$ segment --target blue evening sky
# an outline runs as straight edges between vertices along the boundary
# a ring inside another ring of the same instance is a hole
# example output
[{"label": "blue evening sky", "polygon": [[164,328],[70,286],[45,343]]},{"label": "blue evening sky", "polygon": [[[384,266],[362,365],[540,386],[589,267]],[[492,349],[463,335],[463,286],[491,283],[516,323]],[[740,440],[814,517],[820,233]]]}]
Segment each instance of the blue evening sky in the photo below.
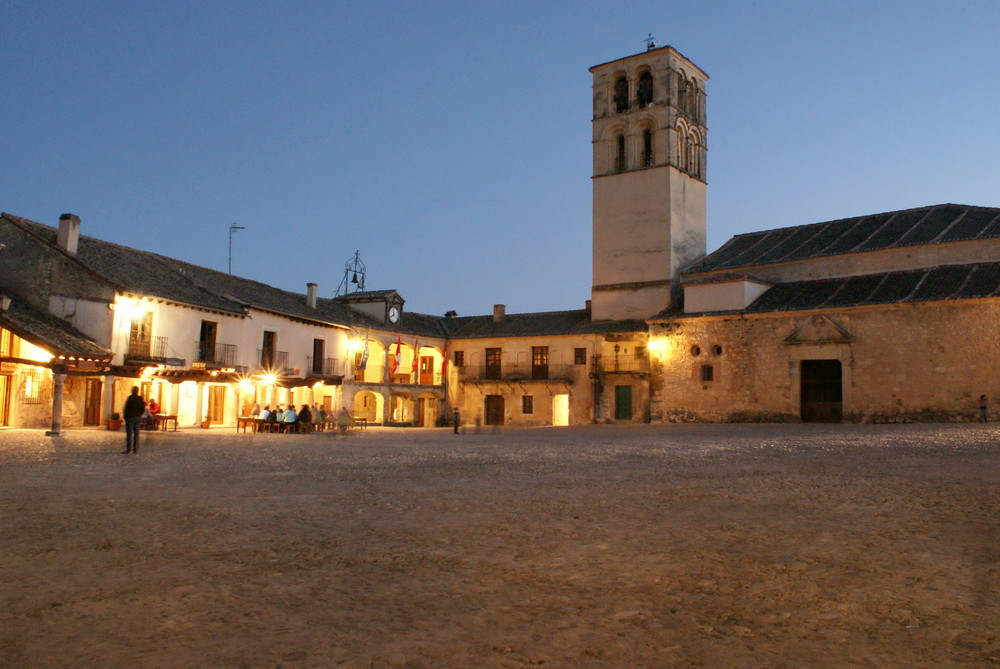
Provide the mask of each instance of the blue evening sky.
[{"label": "blue evening sky", "polygon": [[229,223],[244,225],[233,241],[233,273],[299,292],[312,280],[330,297],[356,248],[368,267],[368,289],[399,289],[411,311],[483,315],[500,302],[511,312],[582,308],[591,282],[591,66],[642,51],[647,33],[679,50],[708,73],[708,246],[711,251],[737,233],[946,202],[1000,207],[1000,3],[989,0],[820,1],[478,2],[193,2],[0,0],[0,210],[53,225],[64,211],[80,215],[83,233],[226,271]]}]

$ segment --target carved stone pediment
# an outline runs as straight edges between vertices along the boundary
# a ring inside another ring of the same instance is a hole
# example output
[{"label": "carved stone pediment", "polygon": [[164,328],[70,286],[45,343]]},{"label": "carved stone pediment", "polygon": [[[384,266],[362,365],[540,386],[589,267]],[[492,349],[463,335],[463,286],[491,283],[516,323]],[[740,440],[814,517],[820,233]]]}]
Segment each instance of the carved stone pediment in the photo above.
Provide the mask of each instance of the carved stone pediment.
[{"label": "carved stone pediment", "polygon": [[853,336],[843,327],[827,316],[815,315],[802,321],[784,341],[785,345],[844,344],[854,341]]}]

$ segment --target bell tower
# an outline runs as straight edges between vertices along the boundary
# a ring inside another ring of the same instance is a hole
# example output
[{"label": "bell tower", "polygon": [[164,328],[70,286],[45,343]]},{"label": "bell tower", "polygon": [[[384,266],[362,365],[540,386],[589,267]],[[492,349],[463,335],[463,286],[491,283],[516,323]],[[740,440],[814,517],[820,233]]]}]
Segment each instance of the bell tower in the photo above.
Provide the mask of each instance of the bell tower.
[{"label": "bell tower", "polygon": [[589,68],[593,78],[593,252],[592,319],[599,321],[650,318],[669,306],[677,287],[678,270],[706,253],[706,144],[705,86],[709,76],[673,48],[651,46],[647,51]]}]

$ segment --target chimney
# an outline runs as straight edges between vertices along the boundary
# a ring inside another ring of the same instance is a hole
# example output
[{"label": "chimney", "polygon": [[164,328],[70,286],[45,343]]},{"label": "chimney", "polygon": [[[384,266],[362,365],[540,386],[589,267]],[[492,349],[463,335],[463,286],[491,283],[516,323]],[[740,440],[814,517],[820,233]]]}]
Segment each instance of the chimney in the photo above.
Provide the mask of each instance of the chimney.
[{"label": "chimney", "polygon": [[496,323],[500,322],[503,318],[505,314],[505,305],[501,304],[495,304],[493,310],[493,322]]},{"label": "chimney", "polygon": [[80,217],[69,213],[65,213],[60,216],[57,237],[57,244],[70,255],[76,257],[79,237]]},{"label": "chimney", "polygon": [[315,310],[317,303],[317,299],[316,295],[317,285],[316,283],[307,283],[307,293],[306,302],[308,307]]},{"label": "chimney", "polygon": [[592,300],[589,299],[585,301],[585,308],[588,312],[592,310]]}]

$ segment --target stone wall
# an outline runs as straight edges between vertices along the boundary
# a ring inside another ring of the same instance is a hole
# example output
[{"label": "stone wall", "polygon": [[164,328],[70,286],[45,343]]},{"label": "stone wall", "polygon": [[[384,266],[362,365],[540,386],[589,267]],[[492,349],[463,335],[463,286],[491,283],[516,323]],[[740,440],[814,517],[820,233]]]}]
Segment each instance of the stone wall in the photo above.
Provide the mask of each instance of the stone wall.
[{"label": "stone wall", "polygon": [[[886,422],[926,420],[972,420],[978,413],[978,395],[987,394],[995,405],[1000,398],[1000,382],[993,371],[1000,359],[1000,299],[895,304],[886,306],[746,316],[705,317],[661,322],[651,325],[651,338],[662,345],[652,361],[652,419],[662,421],[798,420],[800,416],[801,360],[839,360],[842,366],[843,420]],[[711,380],[704,380],[702,366],[711,365]]]}]

